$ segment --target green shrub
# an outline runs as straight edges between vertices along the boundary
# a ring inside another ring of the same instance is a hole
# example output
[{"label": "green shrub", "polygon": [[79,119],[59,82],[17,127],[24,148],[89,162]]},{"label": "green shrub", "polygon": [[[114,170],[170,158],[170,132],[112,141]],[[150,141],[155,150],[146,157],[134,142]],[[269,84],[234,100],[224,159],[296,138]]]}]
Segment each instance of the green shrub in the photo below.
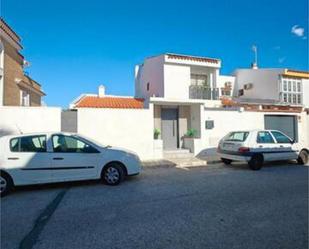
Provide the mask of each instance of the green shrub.
[{"label": "green shrub", "polygon": [[187,137],[195,137],[197,133],[197,130],[195,129],[191,129],[193,128],[189,129],[188,130],[186,134]]},{"label": "green shrub", "polygon": [[157,139],[159,138],[159,136],[161,133],[160,129],[155,128],[154,131],[154,138]]}]

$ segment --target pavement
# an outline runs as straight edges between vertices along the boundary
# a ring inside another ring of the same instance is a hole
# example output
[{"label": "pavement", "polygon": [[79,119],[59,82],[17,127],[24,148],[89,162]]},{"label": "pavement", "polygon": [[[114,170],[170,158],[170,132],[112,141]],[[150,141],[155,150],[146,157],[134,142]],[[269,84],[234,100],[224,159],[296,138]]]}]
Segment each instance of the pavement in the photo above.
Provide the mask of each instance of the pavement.
[{"label": "pavement", "polygon": [[250,171],[245,164],[222,165],[186,168],[169,167],[165,168],[146,168],[141,175],[129,178],[120,185],[113,187],[103,185],[98,181],[91,181],[26,187],[18,188],[15,192],[1,200],[1,249],[29,248],[42,249],[82,248],[103,249],[124,248],[128,249],[145,248],[149,249],[160,248],[176,249],[181,248],[240,249],[301,249],[308,248],[308,167],[285,163],[267,164],[261,171]]}]

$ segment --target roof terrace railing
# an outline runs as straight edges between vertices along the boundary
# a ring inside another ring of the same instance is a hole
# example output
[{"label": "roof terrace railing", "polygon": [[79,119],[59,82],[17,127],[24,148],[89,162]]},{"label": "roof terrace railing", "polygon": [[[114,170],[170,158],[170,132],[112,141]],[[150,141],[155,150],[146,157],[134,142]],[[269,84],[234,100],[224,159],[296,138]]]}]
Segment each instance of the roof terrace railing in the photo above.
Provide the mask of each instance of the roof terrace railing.
[{"label": "roof terrace railing", "polygon": [[189,98],[192,99],[196,99],[215,100],[219,100],[220,94],[220,89],[218,88],[211,88],[202,86],[192,85],[189,88]]}]

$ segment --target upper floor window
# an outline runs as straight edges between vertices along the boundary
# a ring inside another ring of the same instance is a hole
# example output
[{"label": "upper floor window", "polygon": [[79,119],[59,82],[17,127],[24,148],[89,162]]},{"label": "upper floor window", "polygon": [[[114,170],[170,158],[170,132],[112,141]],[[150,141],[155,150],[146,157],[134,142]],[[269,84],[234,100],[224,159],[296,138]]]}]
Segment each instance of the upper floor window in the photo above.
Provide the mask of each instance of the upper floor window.
[{"label": "upper floor window", "polygon": [[301,92],[301,82],[299,80],[297,83],[297,92]]},{"label": "upper floor window", "polygon": [[195,74],[191,74],[191,85],[201,86],[208,87],[207,75]]},{"label": "upper floor window", "polygon": [[148,82],[146,87],[148,92],[150,89],[150,83]]},{"label": "upper floor window", "polygon": [[287,91],[287,81],[285,79],[283,82],[283,91]]},{"label": "upper floor window", "polygon": [[20,105],[23,106],[30,106],[30,95],[28,91],[24,90],[20,90]]},{"label": "upper floor window", "polygon": [[283,79],[281,84],[282,84],[280,96],[282,102],[292,104],[298,104],[296,105],[302,104],[302,92],[301,81],[297,79],[292,78],[290,79]]}]

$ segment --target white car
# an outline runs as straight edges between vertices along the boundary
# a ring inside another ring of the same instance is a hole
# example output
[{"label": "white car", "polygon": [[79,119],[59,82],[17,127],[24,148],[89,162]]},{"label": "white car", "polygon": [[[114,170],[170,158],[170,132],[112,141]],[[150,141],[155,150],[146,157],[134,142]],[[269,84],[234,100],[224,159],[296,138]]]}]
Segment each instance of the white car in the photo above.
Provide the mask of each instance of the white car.
[{"label": "white car", "polygon": [[33,134],[12,135],[0,137],[0,192],[1,196],[7,194],[14,186],[68,181],[92,179],[102,179],[107,185],[117,185],[127,176],[140,174],[141,168],[141,163],[139,158],[135,153],[125,150],[108,146],[100,145],[92,140],[81,137],[77,134],[61,133],[31,133]]},{"label": "white car", "polygon": [[217,151],[218,155],[225,164],[229,164],[233,161],[246,161],[251,169],[258,170],[263,166],[263,162],[269,161],[292,160],[297,160],[299,164],[304,164],[308,163],[308,148],[303,147],[281,132],[276,130],[256,130],[252,131],[235,131],[230,133],[220,140]]}]

